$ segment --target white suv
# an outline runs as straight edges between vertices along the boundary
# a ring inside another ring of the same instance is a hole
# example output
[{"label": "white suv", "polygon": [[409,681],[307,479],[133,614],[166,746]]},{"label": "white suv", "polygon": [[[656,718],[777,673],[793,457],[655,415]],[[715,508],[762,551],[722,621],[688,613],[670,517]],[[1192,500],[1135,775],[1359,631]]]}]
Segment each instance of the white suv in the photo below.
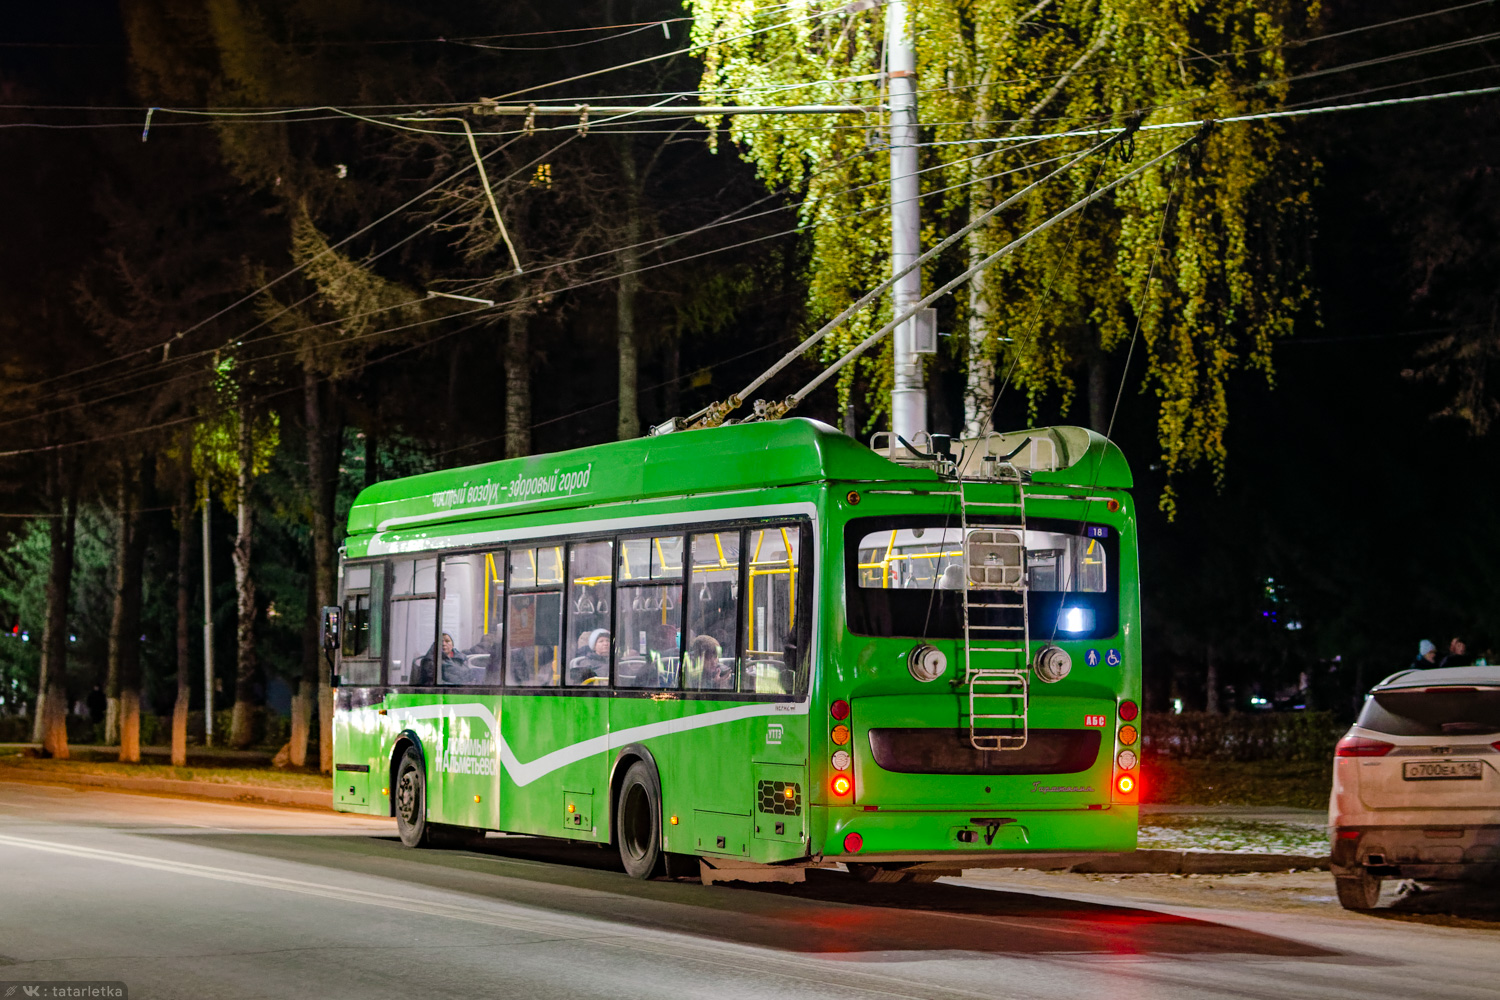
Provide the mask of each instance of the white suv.
[{"label": "white suv", "polygon": [[1500,880],[1500,666],[1407,670],[1385,679],[1371,691],[1356,723],[1337,745],[1329,817],[1332,840],[1331,864],[1340,903],[1349,910],[1367,910],[1377,905],[1381,878],[1397,877],[1421,880]]}]

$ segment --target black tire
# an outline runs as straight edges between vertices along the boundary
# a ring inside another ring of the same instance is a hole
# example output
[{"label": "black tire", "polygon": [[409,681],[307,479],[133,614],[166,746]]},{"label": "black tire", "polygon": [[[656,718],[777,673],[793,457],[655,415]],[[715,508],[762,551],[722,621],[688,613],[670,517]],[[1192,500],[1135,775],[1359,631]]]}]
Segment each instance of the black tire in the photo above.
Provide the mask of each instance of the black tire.
[{"label": "black tire", "polygon": [[663,867],[663,853],[661,849],[661,811],[656,779],[651,767],[642,761],[636,761],[627,771],[621,786],[615,810],[615,838],[626,873],[635,878],[649,879],[661,874]]},{"label": "black tire", "polygon": [[1380,894],[1381,879],[1364,871],[1352,875],[1336,877],[1335,882],[1337,896],[1342,908],[1353,911],[1369,911],[1377,906]]},{"label": "black tire", "polygon": [[399,761],[393,786],[392,802],[401,841],[405,846],[415,848],[432,846],[432,833],[426,819],[425,766],[420,754],[414,747],[407,747]]}]

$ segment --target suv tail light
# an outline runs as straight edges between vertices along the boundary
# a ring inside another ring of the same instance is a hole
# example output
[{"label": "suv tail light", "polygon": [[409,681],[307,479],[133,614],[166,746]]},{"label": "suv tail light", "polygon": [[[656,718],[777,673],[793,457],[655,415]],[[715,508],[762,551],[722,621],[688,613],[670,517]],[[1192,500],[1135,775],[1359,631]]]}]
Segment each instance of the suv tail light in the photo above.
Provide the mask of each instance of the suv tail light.
[{"label": "suv tail light", "polygon": [[1377,757],[1384,756],[1394,749],[1394,744],[1361,736],[1346,736],[1338,742],[1336,749],[1336,757]]}]

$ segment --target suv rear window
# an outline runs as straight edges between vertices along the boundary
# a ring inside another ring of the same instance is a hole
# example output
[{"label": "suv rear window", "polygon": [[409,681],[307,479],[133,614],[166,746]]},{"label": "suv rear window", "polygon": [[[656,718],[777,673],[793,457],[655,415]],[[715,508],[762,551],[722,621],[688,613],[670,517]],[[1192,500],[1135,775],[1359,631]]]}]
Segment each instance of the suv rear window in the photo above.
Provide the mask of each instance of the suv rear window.
[{"label": "suv rear window", "polygon": [[1376,732],[1400,736],[1449,736],[1500,733],[1500,688],[1454,687],[1434,687],[1430,688],[1398,689],[1376,692],[1367,698],[1356,725]]}]

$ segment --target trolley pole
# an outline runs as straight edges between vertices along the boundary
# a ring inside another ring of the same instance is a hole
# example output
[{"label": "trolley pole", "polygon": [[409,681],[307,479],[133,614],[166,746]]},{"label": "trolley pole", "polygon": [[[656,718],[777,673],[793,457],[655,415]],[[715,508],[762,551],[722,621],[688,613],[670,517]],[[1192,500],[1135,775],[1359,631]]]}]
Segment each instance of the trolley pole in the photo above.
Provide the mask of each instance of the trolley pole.
[{"label": "trolley pole", "polygon": [[214,669],[212,611],[210,497],[205,493],[202,515],[202,553],[204,602],[203,635],[205,681],[204,709],[205,715],[205,746],[211,746],[214,728]]},{"label": "trolley pole", "polygon": [[[890,171],[891,177],[892,273],[897,273],[920,255],[920,218],[917,144],[916,57],[910,30],[908,0],[891,0],[887,5],[887,71],[890,117]],[[915,350],[916,319],[900,324],[894,332],[894,379],[891,400],[892,432],[912,443],[916,435],[927,430],[927,401],[922,362]],[[920,268],[896,281],[893,291],[893,311],[898,316],[922,298]]]}]

